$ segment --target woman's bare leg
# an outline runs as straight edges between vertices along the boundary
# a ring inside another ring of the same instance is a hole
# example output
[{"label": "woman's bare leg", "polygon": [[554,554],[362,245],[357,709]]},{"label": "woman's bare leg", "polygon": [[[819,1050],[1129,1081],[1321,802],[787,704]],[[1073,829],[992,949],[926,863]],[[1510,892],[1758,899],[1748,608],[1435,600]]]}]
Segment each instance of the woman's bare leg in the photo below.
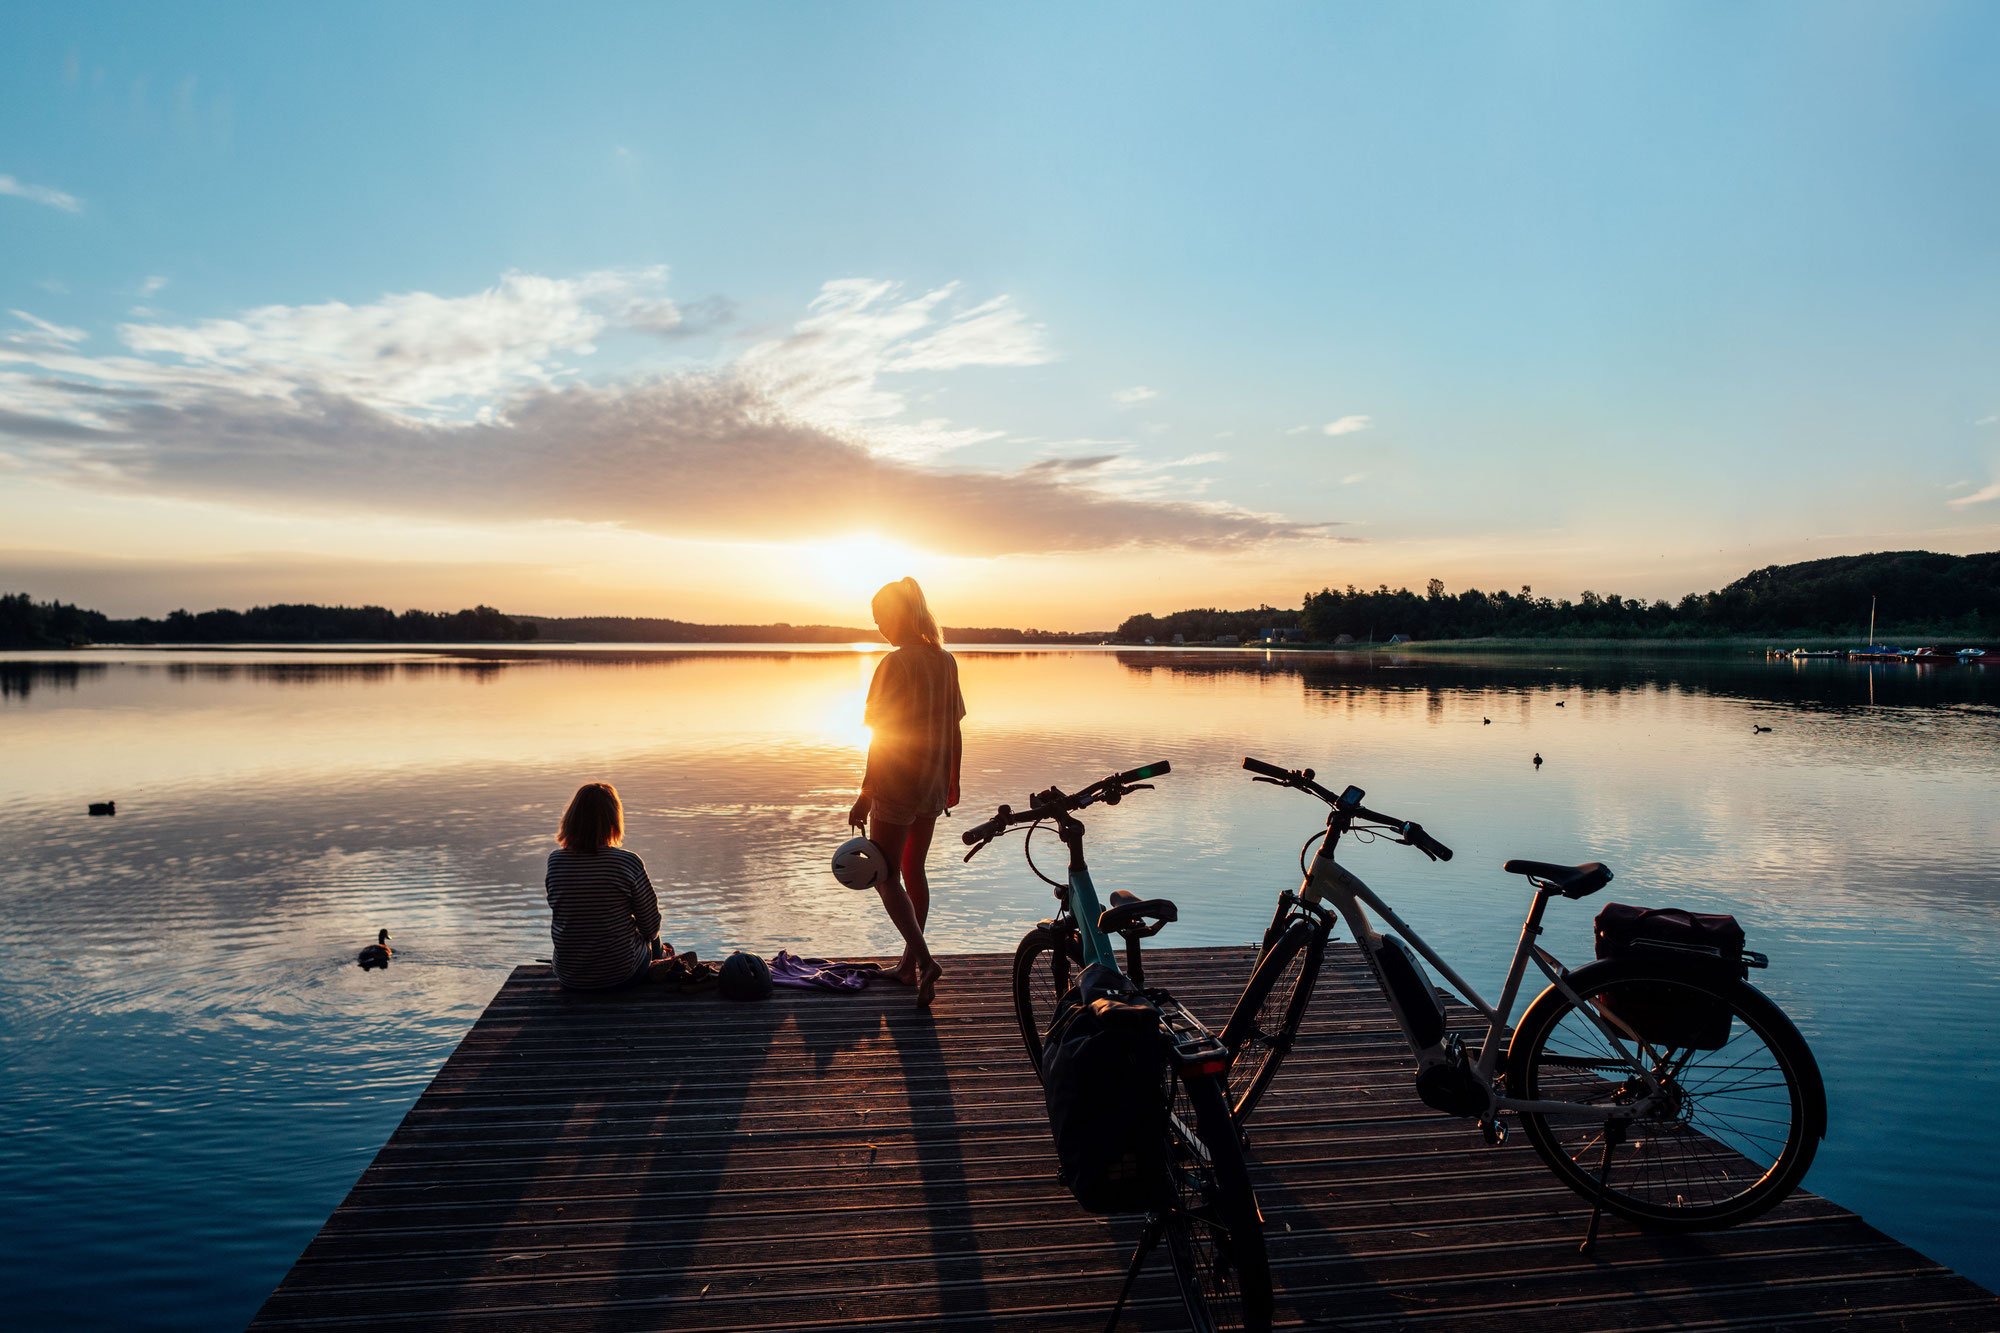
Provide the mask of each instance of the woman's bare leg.
[{"label": "woman's bare leg", "polygon": [[[923,936],[922,923],[902,882],[901,867],[913,826],[888,823],[879,819],[871,819],[869,836],[882,850],[886,864],[884,879],[876,887],[887,913],[904,939],[904,952],[892,974],[905,984],[922,984],[925,974],[937,971]],[[926,998],[920,990],[920,1004]]]},{"label": "woman's bare leg", "polygon": [[913,905],[919,925],[927,927],[930,898],[925,864],[934,834],[936,815],[914,821],[910,826],[900,859],[900,867],[903,883]]}]

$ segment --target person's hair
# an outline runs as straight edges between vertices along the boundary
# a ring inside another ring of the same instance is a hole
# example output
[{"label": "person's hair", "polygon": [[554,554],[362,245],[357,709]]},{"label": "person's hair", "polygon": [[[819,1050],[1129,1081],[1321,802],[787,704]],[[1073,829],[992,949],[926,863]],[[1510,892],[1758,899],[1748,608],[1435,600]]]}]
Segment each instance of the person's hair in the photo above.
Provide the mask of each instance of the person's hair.
[{"label": "person's hair", "polygon": [[576,792],[562,818],[557,835],[558,844],[566,850],[594,853],[607,846],[617,846],[622,840],[624,830],[622,805],[616,789],[608,782],[585,783]]},{"label": "person's hair", "polygon": [[884,585],[874,596],[870,608],[890,641],[901,647],[905,639],[913,639],[937,647],[942,647],[942,633],[929,608],[922,590],[914,578],[905,576],[902,580]]}]

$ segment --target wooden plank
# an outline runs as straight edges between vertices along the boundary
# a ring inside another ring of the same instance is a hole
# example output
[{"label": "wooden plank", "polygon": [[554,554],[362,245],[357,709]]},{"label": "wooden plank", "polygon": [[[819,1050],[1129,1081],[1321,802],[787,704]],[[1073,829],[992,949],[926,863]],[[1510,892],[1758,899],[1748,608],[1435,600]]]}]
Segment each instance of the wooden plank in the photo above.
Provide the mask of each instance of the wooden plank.
[{"label": "wooden plank", "polygon": [[[1136,1236],[1137,1220],[1085,1216],[1054,1180],[1041,1097],[1013,1024],[1005,955],[955,956],[937,1012],[923,1015],[898,986],[849,995],[785,991],[757,1006],[643,988],[615,997],[570,996],[540,967],[518,968],[261,1311],[252,1328],[866,1330],[1098,1328]],[[1799,1194],[1754,1224],[1690,1237],[1642,1233],[1610,1218],[1595,1259],[1576,1253],[1587,1205],[1553,1178],[1521,1140],[1493,1150],[1465,1123],[1436,1116],[1414,1098],[1405,1048],[1357,953],[1335,946],[1301,1040],[1253,1125],[1251,1148],[1284,1327],[1423,1328],[1526,1321],[1549,1330],[1844,1327],[2000,1328],[1995,1298],[1815,1195]],[[1248,974],[1250,949],[1154,950],[1147,975],[1219,1023]],[[1182,1328],[1175,1285],[1161,1258],[1138,1284],[1127,1327]]]}]

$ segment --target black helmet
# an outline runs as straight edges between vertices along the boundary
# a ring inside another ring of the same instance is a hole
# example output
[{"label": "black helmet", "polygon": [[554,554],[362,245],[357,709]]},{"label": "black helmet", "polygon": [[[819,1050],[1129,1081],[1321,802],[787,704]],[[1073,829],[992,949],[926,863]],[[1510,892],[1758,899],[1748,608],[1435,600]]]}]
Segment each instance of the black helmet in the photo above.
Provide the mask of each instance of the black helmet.
[{"label": "black helmet", "polygon": [[768,966],[762,958],[746,952],[736,951],[720,965],[719,990],[724,998],[737,1001],[756,1001],[768,998],[772,992],[773,984]]}]

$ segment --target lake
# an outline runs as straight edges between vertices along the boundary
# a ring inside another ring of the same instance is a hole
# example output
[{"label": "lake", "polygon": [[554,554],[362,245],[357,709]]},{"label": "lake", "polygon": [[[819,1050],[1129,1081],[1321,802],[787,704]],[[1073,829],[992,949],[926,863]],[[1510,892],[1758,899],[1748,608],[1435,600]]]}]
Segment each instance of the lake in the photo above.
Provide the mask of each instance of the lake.
[{"label": "lake", "polygon": [[[549,954],[541,866],[562,808],[580,781],[614,781],[676,947],[892,956],[897,939],[872,897],[841,889],[826,869],[863,766],[861,703],[876,656],[855,650],[634,650],[13,653],[0,668],[0,1100],[9,1132],[0,1141],[0,1262],[16,1326],[218,1328],[246,1322],[356,1178],[513,966]],[[1754,975],[1812,1041],[1829,1086],[1832,1129],[1805,1184],[1988,1286],[1999,1285],[2000,1126],[2000,670],[1567,655],[1478,659],[1201,651],[959,649],[968,736],[961,817],[940,822],[930,937],[939,951],[1005,951],[1054,904],[1009,840],[962,866],[956,831],[1050,782],[1070,786],[1162,757],[1175,768],[1157,789],[1087,816],[1097,884],[1175,898],[1182,917],[1159,945],[1244,943],[1257,937],[1324,807],[1246,779],[1245,753],[1366,788],[1370,806],[1420,822],[1459,853],[1448,865],[1381,842],[1342,855],[1491,996],[1530,895],[1498,867],[1508,857],[1609,863],[1618,881],[1595,901],[1552,906],[1544,943],[1573,964],[1591,955],[1591,918],[1604,900],[1734,912],[1772,968]],[[395,964],[364,974],[353,957],[387,926]],[[86,803],[111,799],[116,817],[88,818]]]}]

